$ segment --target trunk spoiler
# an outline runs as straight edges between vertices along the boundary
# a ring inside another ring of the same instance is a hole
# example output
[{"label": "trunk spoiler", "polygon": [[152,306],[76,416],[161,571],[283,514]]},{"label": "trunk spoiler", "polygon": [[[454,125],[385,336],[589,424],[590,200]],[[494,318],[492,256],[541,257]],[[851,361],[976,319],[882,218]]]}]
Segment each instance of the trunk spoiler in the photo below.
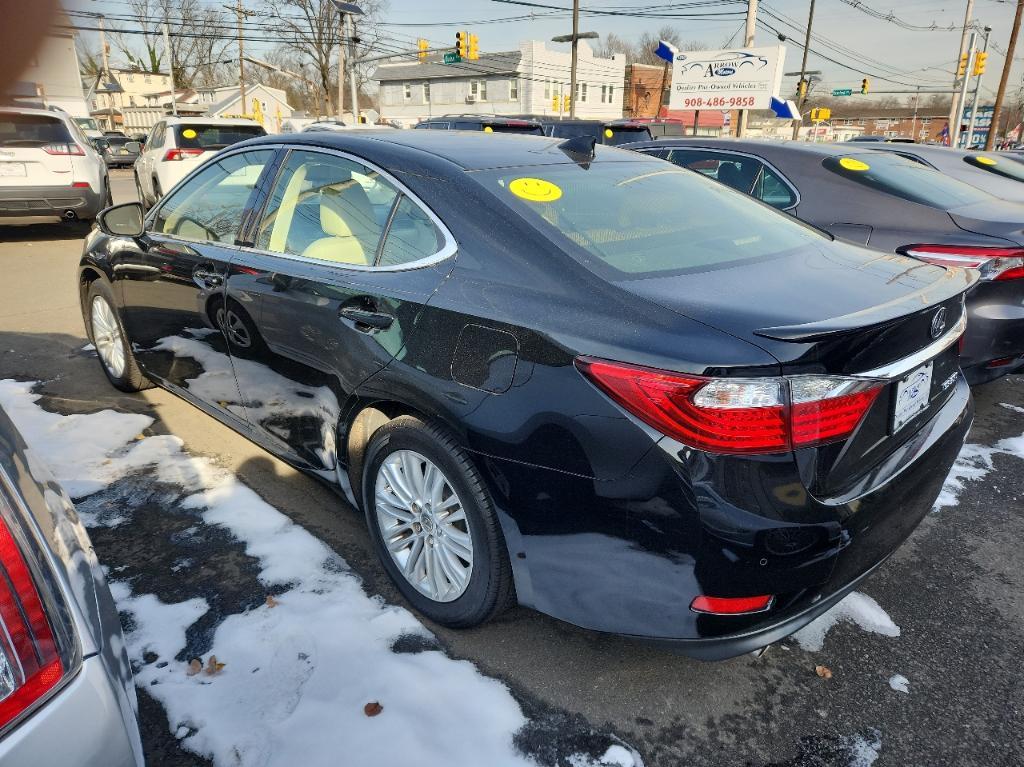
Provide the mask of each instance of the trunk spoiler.
[{"label": "trunk spoiler", "polygon": [[782,341],[795,342],[815,342],[856,329],[869,328],[887,324],[916,311],[940,303],[966,291],[978,281],[980,275],[974,270],[947,267],[944,276],[932,284],[891,301],[838,317],[797,325],[769,327],[753,331],[756,336]]}]

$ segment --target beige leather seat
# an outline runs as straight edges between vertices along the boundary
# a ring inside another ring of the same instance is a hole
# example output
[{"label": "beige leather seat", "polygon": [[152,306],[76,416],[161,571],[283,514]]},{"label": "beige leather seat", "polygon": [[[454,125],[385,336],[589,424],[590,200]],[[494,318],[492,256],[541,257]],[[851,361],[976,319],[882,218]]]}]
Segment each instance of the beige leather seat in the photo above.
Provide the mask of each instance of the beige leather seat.
[{"label": "beige leather seat", "polygon": [[356,181],[349,180],[339,184],[323,187],[320,192],[320,225],[326,236],[311,243],[302,253],[303,257],[340,263],[369,266],[373,264],[381,234],[381,228],[376,221],[372,206],[366,193]]}]

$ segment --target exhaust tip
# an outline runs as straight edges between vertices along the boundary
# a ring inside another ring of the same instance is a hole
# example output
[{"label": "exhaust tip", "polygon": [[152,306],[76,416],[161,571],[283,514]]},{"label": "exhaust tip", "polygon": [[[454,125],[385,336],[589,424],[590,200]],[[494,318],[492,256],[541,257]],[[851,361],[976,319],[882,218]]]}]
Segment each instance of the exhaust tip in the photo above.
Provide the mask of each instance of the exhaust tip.
[{"label": "exhaust tip", "polygon": [[77,219],[77,215],[75,211],[71,209],[66,209],[63,213],[63,217],[65,220],[72,221]]}]

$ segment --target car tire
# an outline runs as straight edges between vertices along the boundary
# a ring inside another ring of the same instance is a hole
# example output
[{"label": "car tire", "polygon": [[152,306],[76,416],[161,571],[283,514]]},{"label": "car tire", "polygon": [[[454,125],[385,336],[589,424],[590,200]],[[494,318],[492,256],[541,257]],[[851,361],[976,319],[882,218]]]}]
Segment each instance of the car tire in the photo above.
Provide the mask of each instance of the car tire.
[{"label": "car tire", "polygon": [[[370,535],[384,568],[408,602],[430,620],[449,627],[464,628],[482,624],[508,608],[514,601],[514,585],[506,544],[492,501],[483,480],[470,458],[444,428],[405,414],[383,425],[372,436],[367,447],[362,483],[362,497]],[[430,494],[424,487],[439,476],[440,490]],[[385,534],[393,547],[408,541],[406,548],[393,554],[385,540]],[[467,558],[466,542],[470,542]]]},{"label": "car tire", "polygon": [[132,351],[130,342],[118,315],[112,292],[108,285],[101,280],[94,280],[89,287],[84,314],[89,337],[96,349],[102,369],[112,385],[123,392],[135,392],[150,388],[154,385],[141,371]]}]

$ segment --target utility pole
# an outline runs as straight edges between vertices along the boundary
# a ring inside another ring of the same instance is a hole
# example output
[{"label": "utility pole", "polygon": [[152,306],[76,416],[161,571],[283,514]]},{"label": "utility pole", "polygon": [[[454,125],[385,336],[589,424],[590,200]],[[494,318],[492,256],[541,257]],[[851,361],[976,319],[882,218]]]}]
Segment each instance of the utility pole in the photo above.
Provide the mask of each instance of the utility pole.
[{"label": "utility pole", "polygon": [[[951,147],[956,147],[959,135],[961,114],[961,102],[959,94],[961,90],[959,77],[955,75],[953,86],[954,93],[948,118],[948,133]],[[968,51],[967,44],[969,31],[971,27],[973,15],[974,0],[967,0],[965,16],[960,44],[956,61],[959,62],[963,55]],[[964,80],[969,79],[969,74],[965,71]]]},{"label": "utility pole", "polygon": [[577,86],[578,37],[579,33],[579,0],[573,0],[572,32],[571,51],[570,94],[570,119],[575,119],[576,114],[577,98],[576,90]]},{"label": "utility pole", "polygon": [[[973,144],[980,88],[983,72],[979,72],[975,77],[972,104],[965,147],[969,149]],[[982,49],[982,53],[987,53],[991,28],[987,26],[984,29],[984,39]]]},{"label": "utility pole", "polygon": [[165,49],[167,54],[170,80],[172,112],[174,116],[178,115],[176,100],[176,86],[174,70],[174,66],[173,51],[170,45],[169,30],[169,26],[165,15],[165,21],[163,25],[163,34]]},{"label": "utility pole", "polygon": [[345,54],[344,13],[339,11],[341,22],[341,33],[339,37],[338,48],[338,59],[339,57],[338,72],[337,117],[339,122],[344,122],[343,117],[343,108],[345,77]]},{"label": "utility pole", "polygon": [[973,29],[969,37],[969,42],[967,53],[966,66],[959,90],[959,96],[954,98],[957,104],[956,128],[956,132],[950,131],[950,147],[957,148],[959,144],[960,127],[963,107],[966,103],[968,87],[975,61],[976,55],[976,44],[977,34]]},{"label": "utility pole", "polygon": [[239,87],[241,103],[241,114],[244,115],[248,113],[246,101],[246,89],[244,75],[244,59],[243,26],[244,11],[242,3],[242,0],[237,0],[237,23],[239,58]]},{"label": "utility pole", "polygon": [[[753,46],[756,27],[756,16],[758,5],[758,0],[748,0],[748,5],[746,18],[744,42],[744,47],[748,48]],[[745,131],[747,124],[748,114],[747,110],[740,110],[738,120],[736,135],[737,138],[742,137]]]},{"label": "utility pole", "polygon": [[1024,0],[1018,0],[1016,8],[1014,23],[1008,45],[1003,69],[992,114],[991,122],[985,144],[985,151],[991,151],[994,143],[995,134],[998,130],[1002,108],[1011,68],[1013,63],[1016,45],[1022,22],[1022,11],[1024,11]]},{"label": "utility pole", "polygon": [[911,136],[916,142],[917,128],[917,119],[919,107],[920,90],[920,86],[917,85],[914,102],[914,111],[912,121],[912,127]]},{"label": "utility pole", "polygon": [[[110,78],[108,55],[108,50],[105,35],[104,16],[100,15],[97,17],[100,36],[103,67],[101,77],[104,81]],[[112,95],[108,92],[106,95],[106,104],[108,109],[107,122],[108,129],[113,130],[113,119],[112,115],[113,101]]]},{"label": "utility pole", "polygon": [[351,101],[351,105],[353,116],[353,120],[356,125],[360,124],[359,111],[357,79],[357,69],[355,65],[356,57],[356,20],[354,15],[349,14],[349,22],[351,33],[349,40],[349,74]]},{"label": "utility pole", "polygon": [[[799,85],[801,96],[798,105],[798,111],[802,114],[807,98],[809,87],[804,82],[807,65],[809,49],[815,5],[815,0],[811,0],[805,38],[800,74]],[[798,119],[793,121],[793,132],[792,139],[796,141],[799,137],[799,130],[802,120]]]}]

